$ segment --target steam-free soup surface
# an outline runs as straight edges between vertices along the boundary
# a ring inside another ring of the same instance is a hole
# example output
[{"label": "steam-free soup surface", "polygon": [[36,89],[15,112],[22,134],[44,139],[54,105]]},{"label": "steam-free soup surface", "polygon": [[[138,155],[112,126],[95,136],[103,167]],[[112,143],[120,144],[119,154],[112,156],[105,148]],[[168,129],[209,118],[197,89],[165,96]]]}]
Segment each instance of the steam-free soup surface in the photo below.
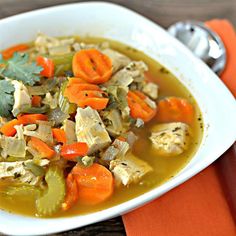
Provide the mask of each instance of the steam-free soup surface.
[{"label": "steam-free soup surface", "polygon": [[[141,195],[173,178],[177,173],[187,165],[197,150],[201,141],[203,130],[201,115],[198,106],[188,90],[179,82],[177,78],[162,65],[152,59],[141,52],[120,43],[105,39],[91,38],[83,38],[75,37],[77,41],[91,44],[105,42],[103,41],[109,42],[111,48],[120,52],[131,58],[133,60],[146,62],[149,71],[146,74],[149,80],[159,85],[157,102],[166,97],[178,97],[183,98],[190,102],[193,105],[195,114],[194,116],[194,120],[189,124],[191,128],[191,139],[188,148],[184,152],[177,156],[167,155],[161,155],[152,147],[152,143],[149,138],[152,132],[152,129],[158,122],[155,117],[141,128],[133,127],[130,129],[139,137],[132,148],[132,151],[135,156],[148,163],[154,170],[142,177],[138,183],[132,183],[127,186],[121,185],[115,187],[113,195],[105,201],[101,203],[93,205],[82,204],[79,200],[78,203],[67,211],[59,211],[52,216],[55,217],[68,216],[75,215],[79,215],[97,211],[111,207],[129,200]],[[27,195],[9,196],[0,193],[0,208],[11,212],[16,213],[33,216],[38,214],[35,207],[35,199]],[[9,184],[2,181],[0,184],[0,189]]]}]

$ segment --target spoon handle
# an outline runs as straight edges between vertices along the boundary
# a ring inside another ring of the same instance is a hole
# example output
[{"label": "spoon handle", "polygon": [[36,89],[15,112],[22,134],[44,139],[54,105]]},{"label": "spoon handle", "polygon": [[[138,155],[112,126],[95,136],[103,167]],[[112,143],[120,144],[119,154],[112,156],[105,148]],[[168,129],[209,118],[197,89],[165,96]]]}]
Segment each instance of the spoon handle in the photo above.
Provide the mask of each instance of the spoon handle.
[{"label": "spoon handle", "polygon": [[216,162],[217,170],[220,181],[227,201],[229,205],[231,212],[235,222],[236,224],[236,141]]}]

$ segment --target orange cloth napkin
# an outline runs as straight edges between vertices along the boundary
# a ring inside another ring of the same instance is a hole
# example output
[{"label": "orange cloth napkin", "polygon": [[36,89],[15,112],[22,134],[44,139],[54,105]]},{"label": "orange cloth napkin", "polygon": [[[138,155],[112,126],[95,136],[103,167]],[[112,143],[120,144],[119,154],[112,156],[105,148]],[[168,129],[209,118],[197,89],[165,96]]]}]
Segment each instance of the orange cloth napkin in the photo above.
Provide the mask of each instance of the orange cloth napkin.
[{"label": "orange cloth napkin", "polygon": [[[216,170],[216,164],[214,163],[206,169],[183,184],[150,203],[123,216],[123,221],[125,225],[126,232],[128,236],[236,236],[236,227],[228,205],[225,198]],[[206,22],[207,26],[213,29],[221,38],[226,46],[227,56],[227,65],[221,77],[222,81],[226,84],[233,94],[236,96],[236,34],[232,25],[226,20],[213,20]]]}]

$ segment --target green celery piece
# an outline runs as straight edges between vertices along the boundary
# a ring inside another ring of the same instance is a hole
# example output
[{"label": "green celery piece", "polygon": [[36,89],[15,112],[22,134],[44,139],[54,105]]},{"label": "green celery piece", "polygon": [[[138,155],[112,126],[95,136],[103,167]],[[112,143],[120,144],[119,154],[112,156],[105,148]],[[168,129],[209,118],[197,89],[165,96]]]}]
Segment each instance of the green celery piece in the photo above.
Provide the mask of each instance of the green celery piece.
[{"label": "green celery piece", "polygon": [[28,54],[26,54],[14,53],[14,56],[8,60],[3,60],[1,56],[0,59],[0,64],[3,65],[3,66],[0,72],[4,77],[6,77],[20,81],[27,85],[33,86],[34,84],[40,80],[40,75],[39,77],[40,72],[44,69],[41,67],[36,65],[36,63],[30,63]]},{"label": "green celery piece", "polygon": [[68,82],[69,81],[64,81],[60,89],[59,96],[58,100],[59,106],[62,112],[64,112],[66,114],[71,114],[75,112],[77,108],[76,104],[72,103],[69,102],[68,98],[64,96],[64,92],[67,86]]},{"label": "green celery piece", "polygon": [[47,183],[48,187],[47,191],[45,192],[43,196],[36,200],[36,207],[37,211],[40,216],[47,216],[51,215],[61,209],[61,204],[62,204],[64,200],[66,192],[65,181],[63,173],[63,170],[56,166],[50,166],[46,174],[45,179]]},{"label": "green celery piece", "polygon": [[15,90],[13,85],[12,85],[10,81],[4,80],[0,80],[0,116],[6,117],[10,115],[10,111],[12,110],[14,102],[13,94],[14,90]]}]

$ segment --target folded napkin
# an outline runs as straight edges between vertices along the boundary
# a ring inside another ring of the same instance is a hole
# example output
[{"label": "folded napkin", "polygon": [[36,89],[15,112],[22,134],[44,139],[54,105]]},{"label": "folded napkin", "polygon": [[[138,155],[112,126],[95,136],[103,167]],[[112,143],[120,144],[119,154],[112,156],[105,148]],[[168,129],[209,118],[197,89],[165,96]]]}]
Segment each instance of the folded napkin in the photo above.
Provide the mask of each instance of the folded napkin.
[{"label": "folded napkin", "polygon": [[[123,221],[125,225],[126,232],[128,236],[196,236],[236,236],[236,229],[232,214],[225,198],[216,168],[216,164],[214,163],[203,171],[183,184],[150,203],[123,216]],[[227,55],[227,65],[221,77],[222,80],[232,93],[236,96],[236,34],[232,25],[226,20],[214,20],[206,22],[207,26],[214,30],[220,36],[226,47]]]}]

